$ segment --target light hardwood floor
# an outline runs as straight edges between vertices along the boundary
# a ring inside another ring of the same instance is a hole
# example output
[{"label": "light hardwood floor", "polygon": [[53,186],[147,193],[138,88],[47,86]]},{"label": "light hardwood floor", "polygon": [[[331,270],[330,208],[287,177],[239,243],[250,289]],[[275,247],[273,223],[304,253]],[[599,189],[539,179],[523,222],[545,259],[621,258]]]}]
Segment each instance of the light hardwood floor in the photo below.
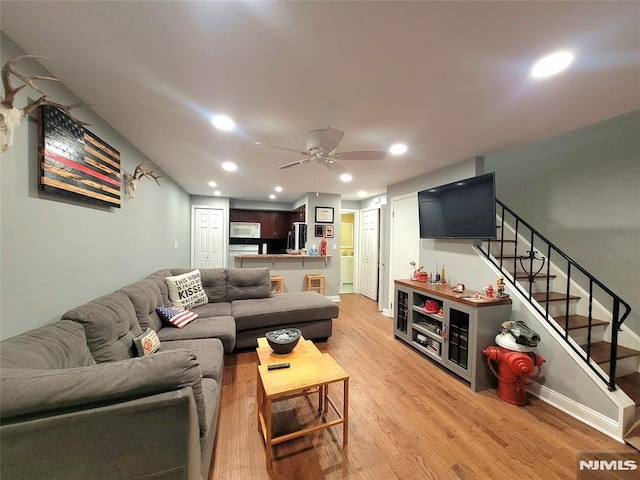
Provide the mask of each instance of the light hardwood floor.
[{"label": "light hardwood floor", "polygon": [[[330,353],[350,375],[349,444],[342,449],[342,427],[336,427],[278,445],[274,449],[274,461],[271,471],[266,470],[264,443],[257,426],[256,401],[256,374],[257,356],[254,350],[226,356],[225,362],[221,406],[213,470],[210,480],[313,479],[360,479],[364,480],[417,479],[540,479],[555,480],[576,478],[576,455],[579,450],[611,450],[635,452],[631,447],[623,445],[530,395],[528,405],[519,407],[501,401],[494,390],[474,394],[465,383],[392,336],[392,320],[377,312],[376,303],[360,295],[341,295],[340,316],[334,322],[333,335],[328,342],[316,344],[321,351]],[[274,423],[285,430],[309,419],[316,399],[283,401],[274,410]],[[332,398],[340,401],[341,388],[334,387]]]}]

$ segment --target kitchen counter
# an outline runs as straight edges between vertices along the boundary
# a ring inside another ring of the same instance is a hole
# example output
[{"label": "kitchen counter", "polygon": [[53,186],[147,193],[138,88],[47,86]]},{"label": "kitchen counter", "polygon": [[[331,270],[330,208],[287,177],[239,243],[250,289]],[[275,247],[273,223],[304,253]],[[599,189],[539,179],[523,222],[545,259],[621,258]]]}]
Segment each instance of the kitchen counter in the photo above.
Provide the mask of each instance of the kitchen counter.
[{"label": "kitchen counter", "polygon": [[323,260],[326,266],[333,255],[328,255],[324,256],[316,255],[288,254],[252,254],[248,255],[236,255],[235,259],[240,262],[240,268],[242,268],[245,261],[268,261],[275,267],[276,262],[287,261],[301,261],[303,267],[306,261],[310,261],[315,262],[319,260]]}]

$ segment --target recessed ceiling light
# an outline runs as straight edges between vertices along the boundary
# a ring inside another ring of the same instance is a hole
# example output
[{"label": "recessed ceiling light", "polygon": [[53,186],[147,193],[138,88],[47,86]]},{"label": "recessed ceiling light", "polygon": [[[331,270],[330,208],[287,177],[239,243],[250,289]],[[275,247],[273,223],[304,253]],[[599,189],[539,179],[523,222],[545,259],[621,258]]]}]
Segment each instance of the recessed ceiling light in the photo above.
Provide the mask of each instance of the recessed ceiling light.
[{"label": "recessed ceiling light", "polygon": [[404,154],[407,150],[407,146],[406,145],[401,143],[397,143],[397,144],[392,145],[389,150],[392,155],[400,155]]},{"label": "recessed ceiling light", "polygon": [[269,196],[270,200],[271,198],[272,200],[276,198],[277,197],[273,194],[270,194]]},{"label": "recessed ceiling light", "polygon": [[357,194],[359,197],[363,198],[367,196],[367,192],[365,191],[358,191]]},{"label": "recessed ceiling light", "polygon": [[217,129],[225,131],[229,131],[234,129],[235,125],[234,121],[229,117],[222,115],[217,115],[212,118],[212,123]]},{"label": "recessed ceiling light", "polygon": [[342,182],[349,182],[352,180],[352,176],[351,175],[347,173],[344,173],[339,177]]},{"label": "recessed ceiling light", "polygon": [[277,192],[282,192],[282,187],[280,186],[276,186],[274,190]]},{"label": "recessed ceiling light", "polygon": [[531,76],[538,78],[543,78],[555,75],[569,66],[573,59],[573,55],[567,51],[560,51],[547,56],[536,62],[531,71]]},{"label": "recessed ceiling light", "polygon": [[232,172],[237,170],[237,166],[235,163],[231,162],[225,162],[222,164],[222,168],[227,171]]},{"label": "recessed ceiling light", "polygon": [[217,185],[218,184],[214,181],[211,181],[207,184],[211,187],[216,187]]},{"label": "recessed ceiling light", "polygon": [[215,190],[217,191],[214,191],[214,195],[216,196],[220,196],[221,194],[221,192],[219,190]]}]

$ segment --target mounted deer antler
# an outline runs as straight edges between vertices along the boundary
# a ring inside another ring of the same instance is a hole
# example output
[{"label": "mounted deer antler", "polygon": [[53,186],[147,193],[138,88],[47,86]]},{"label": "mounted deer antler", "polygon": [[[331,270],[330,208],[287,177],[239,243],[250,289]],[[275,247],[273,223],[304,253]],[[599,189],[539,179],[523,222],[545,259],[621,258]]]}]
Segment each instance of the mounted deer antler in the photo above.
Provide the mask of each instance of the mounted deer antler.
[{"label": "mounted deer antler", "polygon": [[[59,81],[57,78],[48,76],[38,75],[26,75],[14,69],[14,64],[19,61],[26,58],[42,59],[46,59],[46,57],[35,55],[20,55],[9,60],[2,68],[1,73],[4,90],[4,96],[0,98],[0,142],[0,153],[6,152],[13,144],[13,134],[15,129],[20,123],[22,118],[30,114],[33,110],[42,105],[48,105],[56,107],[63,111],[77,122],[84,125],[89,125],[76,119],[70,113],[71,109],[86,105],[87,104],[81,103],[65,106],[47,99],[47,94],[42,91],[34,82],[38,80]],[[43,96],[20,109],[13,106],[15,95],[26,86],[29,86]],[[21,86],[13,88],[10,82],[10,77],[12,74],[24,82]]]},{"label": "mounted deer antler", "polygon": [[161,186],[157,178],[163,177],[154,173],[160,169],[158,168],[148,169],[144,169],[143,165],[152,162],[143,162],[137,165],[133,173],[124,173],[123,178],[125,185],[124,184],[125,191],[130,201],[134,198],[134,193],[141,178],[147,178],[156,182],[160,186]]}]

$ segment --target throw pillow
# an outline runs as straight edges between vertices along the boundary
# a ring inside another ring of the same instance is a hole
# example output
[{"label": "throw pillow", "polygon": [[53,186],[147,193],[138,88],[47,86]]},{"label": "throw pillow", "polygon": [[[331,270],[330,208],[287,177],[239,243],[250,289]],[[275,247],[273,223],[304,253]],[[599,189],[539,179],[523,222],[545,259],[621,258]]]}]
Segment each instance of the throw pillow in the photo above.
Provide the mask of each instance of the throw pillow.
[{"label": "throw pillow", "polygon": [[137,337],[133,338],[133,342],[138,355],[140,357],[152,354],[153,353],[160,349],[160,342],[155,331],[149,328],[147,328],[145,332]]},{"label": "throw pillow", "polygon": [[204,291],[202,284],[200,271],[196,269],[185,274],[175,276],[167,277],[166,281],[168,288],[169,298],[173,305],[180,308],[187,309],[202,305],[206,305],[208,301],[207,295]]},{"label": "throw pillow", "polygon": [[187,324],[196,319],[199,315],[193,312],[179,308],[173,307],[157,307],[156,310],[160,317],[171,325],[178,328],[184,328]]}]

